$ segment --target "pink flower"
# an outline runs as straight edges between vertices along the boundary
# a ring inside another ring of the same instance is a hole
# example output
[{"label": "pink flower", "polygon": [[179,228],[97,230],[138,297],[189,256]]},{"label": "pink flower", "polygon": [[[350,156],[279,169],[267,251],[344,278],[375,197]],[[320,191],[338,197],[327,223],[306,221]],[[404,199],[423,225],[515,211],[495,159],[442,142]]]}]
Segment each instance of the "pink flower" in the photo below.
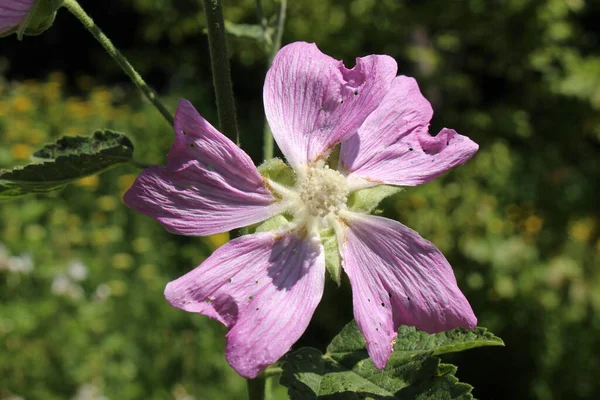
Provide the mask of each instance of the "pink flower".
[{"label": "pink flower", "polygon": [[12,29],[17,27],[26,20],[29,14],[33,10],[37,0],[0,0],[0,34],[4,33]]},{"label": "pink flower", "polygon": [[[287,186],[260,175],[248,155],[204,120],[187,100],[181,100],[176,114],[175,141],[167,159],[167,166],[146,168],[123,199],[131,207],[160,221],[170,232],[189,235],[209,235],[258,223],[281,214],[286,218],[278,229],[241,236],[220,247],[197,268],[166,286],[165,296],[173,306],[217,319],[228,327],[226,355],[231,366],[241,375],[251,378],[285,354],[304,332],[324,291],[326,261],[321,236],[327,230],[335,232],[343,268],[352,283],[354,316],[366,339],[368,352],[376,366],[383,369],[390,355],[399,325],[411,325],[430,333],[461,327],[474,328],[477,319],[457,284],[451,268],[439,249],[397,221],[352,211],[346,202],[352,192],[382,184],[408,186],[422,184],[470,158],[479,148],[473,141],[446,128],[433,138],[427,131],[433,111],[412,77],[396,76],[397,64],[390,56],[374,55],[356,59],[356,67],[347,70],[342,63],[320,52],[314,44],[298,42],[282,48],[267,75],[264,90],[265,112],[275,139],[295,174],[295,183]],[[341,143],[338,168],[329,168],[328,156]]]}]

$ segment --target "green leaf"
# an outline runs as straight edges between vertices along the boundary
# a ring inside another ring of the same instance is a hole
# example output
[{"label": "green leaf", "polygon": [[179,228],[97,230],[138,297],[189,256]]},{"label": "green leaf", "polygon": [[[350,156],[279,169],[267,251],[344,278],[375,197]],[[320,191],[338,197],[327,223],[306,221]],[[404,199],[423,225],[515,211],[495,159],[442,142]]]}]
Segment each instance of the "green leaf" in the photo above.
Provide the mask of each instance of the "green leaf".
[{"label": "green leaf", "polygon": [[503,345],[502,340],[482,328],[471,330],[459,329],[431,335],[409,327],[400,327],[394,351],[384,370],[377,370],[369,358],[365,346],[365,341],[355,323],[351,321],[334,339],[328,347],[325,356],[313,348],[304,348],[285,356],[281,384],[287,387],[290,397],[297,400],[320,399],[400,399],[404,400],[423,399],[454,399],[465,400],[472,399],[472,386],[459,382],[454,375],[457,368],[453,365],[441,363],[434,355],[465,350],[473,347]]},{"label": "green leaf", "polygon": [[401,187],[385,185],[379,185],[374,187],[359,190],[350,194],[348,201],[348,206],[350,210],[363,213],[371,213],[378,205],[382,200],[403,190]]},{"label": "green leaf", "polygon": [[8,171],[4,170],[0,171],[0,200],[5,200],[29,194],[44,193],[61,189],[67,184],[89,175],[96,174],[115,165],[131,161],[133,153],[133,146],[130,140],[123,134],[108,130],[95,132],[91,137],[74,137],[66,136],[34,153],[34,155],[40,163],[31,164]]},{"label": "green leaf", "polygon": [[[409,360],[416,356],[431,355],[438,355],[466,350],[478,347],[489,346],[504,346],[503,341],[482,327],[477,327],[472,330],[461,328],[435,334],[429,334],[408,326],[400,326],[391,358],[397,361]],[[337,361],[342,361],[345,357],[358,358],[368,358],[364,337],[353,320],[344,327],[340,333],[335,337],[327,348],[327,354]]]},{"label": "green leaf", "polygon": [[456,366],[441,363],[437,357],[421,357],[405,363],[395,363],[391,360],[385,369],[379,370],[367,359],[354,364],[343,364],[321,354],[317,349],[303,348],[287,356],[284,361],[280,383],[288,388],[288,393],[291,399],[298,400],[368,399],[387,400],[399,399],[404,400],[447,399],[470,400],[472,388],[469,384],[460,383],[455,376]]}]

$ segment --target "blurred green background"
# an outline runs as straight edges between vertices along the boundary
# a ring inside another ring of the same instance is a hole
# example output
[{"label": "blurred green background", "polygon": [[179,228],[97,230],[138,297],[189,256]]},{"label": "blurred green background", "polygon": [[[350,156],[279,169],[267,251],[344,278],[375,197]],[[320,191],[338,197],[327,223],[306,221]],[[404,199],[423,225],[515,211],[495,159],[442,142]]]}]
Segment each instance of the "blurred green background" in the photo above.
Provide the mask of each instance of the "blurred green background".
[{"label": "blurred green background", "polygon": [[[472,350],[446,359],[459,365],[458,378],[475,386],[474,396],[483,399],[597,399],[600,395],[600,84],[600,2],[579,0],[306,0],[290,1],[284,43],[299,40],[316,42],[323,51],[352,65],[354,57],[375,53],[389,54],[398,61],[400,73],[416,77],[435,110],[431,133],[449,126],[479,142],[480,150],[473,160],[429,184],[406,190],[384,203],[385,213],[411,227],[436,244],[447,256],[481,323],[505,340],[507,347]],[[58,193],[0,204],[0,399],[245,399],[245,381],[227,366],[223,353],[225,329],[219,323],[169,307],[162,295],[164,285],[197,265],[228,237],[191,238],[167,234],[159,224],[126,208],[120,200],[140,169],[124,165],[97,176],[86,178]],[[88,134],[97,128],[113,128],[133,137],[138,160],[162,164],[173,138],[170,128],[73,17],[61,9],[53,27],[41,36],[0,40],[0,168],[26,163],[34,150],[64,134]],[[178,97],[188,97],[206,118],[216,124],[206,36],[203,32],[203,14],[198,0],[81,0],[82,5],[174,109]],[[261,43],[233,36],[230,40],[232,69],[244,149],[261,162],[262,86],[268,59]],[[339,289],[331,284],[301,344],[323,347],[352,316],[348,284]],[[225,18],[236,23],[256,23],[255,0],[225,1]],[[263,0],[264,16],[268,19],[277,14],[277,2]]]}]

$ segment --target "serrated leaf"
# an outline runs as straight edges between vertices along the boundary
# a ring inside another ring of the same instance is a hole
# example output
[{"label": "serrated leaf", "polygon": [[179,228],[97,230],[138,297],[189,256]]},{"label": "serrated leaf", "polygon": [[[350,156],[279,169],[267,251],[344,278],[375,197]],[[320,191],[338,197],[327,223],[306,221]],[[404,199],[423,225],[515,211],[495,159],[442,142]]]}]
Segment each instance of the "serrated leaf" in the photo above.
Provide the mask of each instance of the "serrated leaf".
[{"label": "serrated leaf", "polygon": [[382,200],[403,190],[402,187],[386,185],[379,185],[374,187],[359,190],[350,194],[348,201],[348,208],[354,212],[369,213],[373,212]]},{"label": "serrated leaf", "polygon": [[306,347],[286,355],[283,365],[283,371],[280,379],[280,383],[289,389],[290,398],[294,400],[309,399],[315,399],[314,394],[319,392],[325,369],[325,361],[322,354],[319,350]]},{"label": "serrated leaf", "polygon": [[[461,328],[435,334],[429,334],[408,326],[400,326],[391,358],[397,361],[409,360],[416,356],[433,355],[438,355],[466,350],[478,347],[489,346],[504,346],[503,341],[482,327],[477,327],[472,330]],[[339,334],[335,337],[327,348],[327,354],[337,361],[341,361],[346,357],[363,359],[368,357],[365,346],[365,339],[353,320],[345,326]]]},{"label": "serrated leaf", "polygon": [[287,356],[284,361],[280,383],[287,387],[290,398],[294,400],[370,399],[385,400],[424,400],[443,399],[470,400],[472,388],[469,384],[460,383],[454,375],[457,367],[447,364],[441,364],[437,357],[425,357],[402,363],[390,362],[385,369],[379,370],[367,359],[354,364],[339,363],[311,348],[303,348]]},{"label": "serrated leaf", "polygon": [[101,172],[115,165],[130,161],[133,154],[133,143],[123,134],[108,130],[95,132],[91,137],[73,137],[65,136],[53,144],[49,144],[34,154],[41,163],[31,164],[8,171],[6,170],[0,171],[0,200],[5,200],[33,193],[44,193],[61,189],[67,184],[84,177]]},{"label": "serrated leaf", "polygon": [[291,398],[299,400],[318,399],[454,399],[465,400],[472,399],[470,385],[459,382],[455,375],[456,367],[449,364],[442,364],[435,355],[465,350],[473,347],[503,345],[502,340],[483,328],[478,327],[473,330],[460,329],[434,334],[428,334],[411,327],[401,327],[398,332],[395,348],[385,369],[379,371],[369,359],[365,346],[365,340],[354,322],[351,322],[335,337],[327,349],[327,353],[323,355],[316,349],[304,348],[285,357],[281,383],[287,387]]}]

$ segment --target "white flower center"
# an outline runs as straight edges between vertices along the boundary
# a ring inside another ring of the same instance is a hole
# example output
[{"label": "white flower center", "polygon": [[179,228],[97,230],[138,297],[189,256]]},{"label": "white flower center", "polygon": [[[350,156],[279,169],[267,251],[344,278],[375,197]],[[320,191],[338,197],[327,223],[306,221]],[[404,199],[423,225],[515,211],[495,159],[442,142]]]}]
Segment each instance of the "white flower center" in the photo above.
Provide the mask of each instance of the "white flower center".
[{"label": "white flower center", "polygon": [[309,168],[305,177],[301,178],[298,182],[296,188],[299,194],[304,207],[304,211],[310,216],[323,218],[331,213],[336,214],[343,208],[345,208],[349,193],[349,189],[345,177],[335,170],[329,169],[328,165],[323,167],[318,166]]}]

